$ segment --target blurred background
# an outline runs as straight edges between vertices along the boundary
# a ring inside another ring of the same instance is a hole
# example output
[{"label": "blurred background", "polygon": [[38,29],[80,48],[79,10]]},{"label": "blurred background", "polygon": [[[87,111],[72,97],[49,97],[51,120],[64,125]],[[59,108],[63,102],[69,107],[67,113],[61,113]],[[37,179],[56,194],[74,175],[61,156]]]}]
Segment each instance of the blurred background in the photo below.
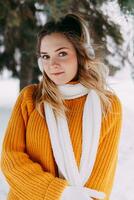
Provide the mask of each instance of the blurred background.
[{"label": "blurred background", "polygon": [[[57,19],[65,14],[69,12],[78,13],[84,18],[89,26],[90,34],[92,39],[92,43],[95,49],[96,53],[100,58],[109,68],[109,75],[108,80],[110,85],[115,91],[121,100],[123,108],[123,124],[119,149],[119,154],[118,163],[114,185],[110,200],[133,200],[134,165],[134,113],[134,42],[134,0],[54,0],[56,1],[50,0],[0,0],[0,95],[0,152],[5,131],[11,112],[13,106],[20,90],[27,85],[33,83],[38,83],[41,75],[38,68],[36,58],[36,39],[38,31],[42,28],[46,21],[53,18]],[[0,200],[6,200],[8,190],[8,186],[2,173],[0,171]]]}]

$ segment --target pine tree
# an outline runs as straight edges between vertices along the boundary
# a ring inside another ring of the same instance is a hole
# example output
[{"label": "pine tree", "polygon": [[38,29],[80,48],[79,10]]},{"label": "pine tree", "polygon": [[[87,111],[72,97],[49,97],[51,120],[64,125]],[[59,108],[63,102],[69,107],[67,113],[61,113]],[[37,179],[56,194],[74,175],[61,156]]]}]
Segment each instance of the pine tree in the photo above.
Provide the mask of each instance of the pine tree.
[{"label": "pine tree", "polygon": [[[34,5],[34,1],[25,1],[23,4],[23,1],[6,0],[6,1],[0,3],[0,25],[1,44],[4,48],[4,49],[5,50],[0,53],[0,69],[2,70],[5,66],[10,70],[13,72],[13,76],[18,77],[20,80],[20,88],[22,88],[32,82],[33,78],[35,77],[34,75],[34,71],[36,64],[35,44],[37,31],[40,29],[36,25],[36,21],[35,14],[36,10]],[[16,59],[15,56],[15,52],[18,52],[20,55],[20,59]]]},{"label": "pine tree", "polygon": [[[36,55],[36,36],[38,31],[40,30],[44,23],[39,18],[40,14],[46,15],[48,20],[52,18],[57,19],[63,15],[69,12],[75,12],[80,14],[86,20],[89,25],[91,36],[95,45],[96,53],[98,52],[96,47],[99,46],[103,47],[103,52],[107,55],[104,60],[107,65],[109,66],[111,75],[115,73],[116,70],[126,65],[126,62],[134,68],[134,63],[131,58],[130,53],[132,54],[134,44],[133,46],[134,35],[132,34],[132,30],[134,27],[129,27],[129,31],[127,36],[132,40],[131,45],[128,43],[124,49],[123,44],[128,41],[125,41],[125,35],[122,28],[118,22],[118,19],[114,20],[106,13],[105,9],[111,9],[107,5],[114,2],[123,10],[118,12],[121,12],[122,20],[130,20],[134,21],[133,14],[133,1],[127,0],[107,0],[89,0],[91,1],[84,0],[78,1],[80,0],[49,0],[51,1],[43,0],[7,0],[0,2],[0,70],[6,67],[8,69],[12,71],[12,76],[20,78],[20,89],[27,85],[33,82],[38,82],[38,77],[40,73],[37,66]],[[113,56],[115,61],[118,56],[118,62],[111,62]],[[131,18],[128,18],[131,10]],[[15,58],[18,56],[20,58]]]}]

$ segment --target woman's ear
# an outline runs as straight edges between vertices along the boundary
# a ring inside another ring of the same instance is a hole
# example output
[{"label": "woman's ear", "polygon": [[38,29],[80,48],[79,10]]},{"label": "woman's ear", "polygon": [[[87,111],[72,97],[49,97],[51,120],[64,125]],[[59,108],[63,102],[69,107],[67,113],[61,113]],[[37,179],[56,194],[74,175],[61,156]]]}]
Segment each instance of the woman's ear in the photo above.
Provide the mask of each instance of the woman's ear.
[{"label": "woman's ear", "polygon": [[37,63],[38,61],[38,66],[41,72],[43,73],[44,69],[43,71],[43,66],[41,58],[38,58]]}]

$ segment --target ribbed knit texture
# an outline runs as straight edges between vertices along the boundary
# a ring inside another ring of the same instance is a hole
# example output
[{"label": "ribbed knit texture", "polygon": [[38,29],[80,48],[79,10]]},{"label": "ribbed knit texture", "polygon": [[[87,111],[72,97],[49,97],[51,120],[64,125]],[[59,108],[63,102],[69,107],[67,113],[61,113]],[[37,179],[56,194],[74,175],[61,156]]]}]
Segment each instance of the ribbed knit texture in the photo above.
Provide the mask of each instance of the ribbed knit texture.
[{"label": "ribbed knit texture", "polygon": [[[10,119],[6,132],[3,145],[1,164],[2,170],[10,186],[10,191],[8,196],[8,200],[60,200],[60,196],[66,185],[68,185],[67,181],[60,178],[58,178],[58,170],[53,155],[48,130],[45,119],[40,116],[35,107],[32,97],[32,95],[36,85],[30,85],[22,90],[18,98]],[[121,118],[121,105],[119,99],[114,95],[109,99],[112,103],[112,111],[108,113],[106,118],[103,117],[98,151],[94,167],[91,175],[85,186],[87,187],[105,192],[107,196],[104,200],[109,200],[109,196],[112,188],[117,162],[119,138],[120,138]],[[85,96],[71,100],[66,100],[65,103],[69,110],[67,117],[69,126],[70,134],[75,156],[78,165],[79,167],[82,147],[82,115],[84,103],[87,97]]]}]

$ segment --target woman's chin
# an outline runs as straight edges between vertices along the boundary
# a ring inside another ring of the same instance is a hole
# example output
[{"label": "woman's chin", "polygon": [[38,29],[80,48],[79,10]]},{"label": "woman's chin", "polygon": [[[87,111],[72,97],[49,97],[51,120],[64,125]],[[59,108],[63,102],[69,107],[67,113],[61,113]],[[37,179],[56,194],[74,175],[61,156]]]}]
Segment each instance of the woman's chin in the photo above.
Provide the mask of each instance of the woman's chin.
[{"label": "woman's chin", "polygon": [[57,85],[63,85],[69,82],[68,80],[53,80],[53,82]]}]

